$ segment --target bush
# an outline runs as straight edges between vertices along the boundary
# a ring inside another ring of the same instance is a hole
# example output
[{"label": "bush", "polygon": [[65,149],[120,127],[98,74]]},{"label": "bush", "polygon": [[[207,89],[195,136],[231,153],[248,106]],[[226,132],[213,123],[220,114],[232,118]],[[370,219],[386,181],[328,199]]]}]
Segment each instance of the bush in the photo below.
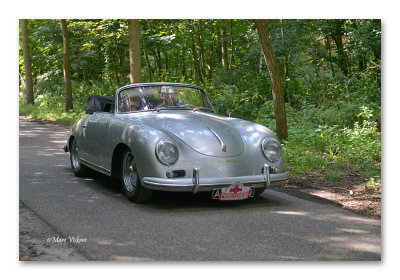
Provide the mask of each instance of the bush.
[{"label": "bush", "polygon": [[[337,179],[340,173],[344,173],[356,169],[369,177],[380,176],[381,146],[381,133],[379,132],[377,123],[373,120],[374,114],[372,110],[365,106],[358,107],[359,113],[351,119],[355,120],[351,128],[340,126],[336,124],[330,125],[323,125],[319,124],[316,128],[310,128],[312,122],[321,123],[325,123],[324,119],[320,121],[305,117],[301,118],[297,118],[297,122],[292,122],[289,131],[289,138],[283,142],[284,156],[285,154],[287,164],[291,169],[292,173],[297,174],[306,172],[316,169],[325,172],[328,178],[333,179]],[[301,115],[308,110],[305,110],[298,113]],[[339,171],[341,166],[346,170]],[[340,120],[340,116],[336,116],[336,120]],[[310,107],[312,111],[318,108]],[[336,170],[339,173],[332,172],[332,169]],[[363,121],[361,126],[359,120]],[[333,112],[328,112],[327,116]]]}]

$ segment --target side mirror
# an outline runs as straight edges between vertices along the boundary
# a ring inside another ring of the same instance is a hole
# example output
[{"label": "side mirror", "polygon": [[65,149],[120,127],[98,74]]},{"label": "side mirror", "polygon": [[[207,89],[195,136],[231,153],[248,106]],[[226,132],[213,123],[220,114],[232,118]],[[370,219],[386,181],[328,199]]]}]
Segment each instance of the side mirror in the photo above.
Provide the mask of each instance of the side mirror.
[{"label": "side mirror", "polygon": [[230,116],[232,115],[234,111],[230,109],[228,109],[227,112],[228,117],[232,117]]}]

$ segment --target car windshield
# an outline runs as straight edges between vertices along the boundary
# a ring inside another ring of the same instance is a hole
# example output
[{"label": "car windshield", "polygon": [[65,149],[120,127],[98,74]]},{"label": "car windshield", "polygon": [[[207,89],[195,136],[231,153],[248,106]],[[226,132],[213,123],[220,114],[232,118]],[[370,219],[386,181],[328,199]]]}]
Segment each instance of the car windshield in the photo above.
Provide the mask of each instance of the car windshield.
[{"label": "car windshield", "polygon": [[182,86],[164,85],[158,85],[156,86],[142,86],[124,89],[119,93],[118,100],[118,111],[124,113],[129,112],[153,110],[176,109],[203,110],[214,111],[204,92],[196,88]]}]

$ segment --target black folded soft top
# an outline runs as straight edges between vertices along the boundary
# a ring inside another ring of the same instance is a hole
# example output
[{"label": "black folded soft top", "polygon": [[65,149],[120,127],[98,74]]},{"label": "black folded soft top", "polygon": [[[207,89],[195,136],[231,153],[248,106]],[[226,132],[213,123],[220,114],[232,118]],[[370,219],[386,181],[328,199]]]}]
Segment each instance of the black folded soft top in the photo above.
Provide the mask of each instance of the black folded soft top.
[{"label": "black folded soft top", "polygon": [[114,104],[114,96],[96,96],[92,95],[88,98],[86,110],[86,114],[92,114],[95,112],[110,112],[113,104]]}]

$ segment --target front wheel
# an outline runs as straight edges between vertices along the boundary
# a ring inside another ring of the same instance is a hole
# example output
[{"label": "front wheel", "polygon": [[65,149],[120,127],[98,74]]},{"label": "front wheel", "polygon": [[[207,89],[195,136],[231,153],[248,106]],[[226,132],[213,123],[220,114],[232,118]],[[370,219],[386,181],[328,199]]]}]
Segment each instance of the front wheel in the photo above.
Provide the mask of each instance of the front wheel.
[{"label": "front wheel", "polygon": [[130,150],[126,149],[123,153],[122,157],[120,177],[123,189],[125,194],[130,201],[137,203],[142,203],[146,202],[150,200],[152,195],[152,191],[144,188],[141,184],[139,176],[137,170],[135,161],[132,153]]}]

